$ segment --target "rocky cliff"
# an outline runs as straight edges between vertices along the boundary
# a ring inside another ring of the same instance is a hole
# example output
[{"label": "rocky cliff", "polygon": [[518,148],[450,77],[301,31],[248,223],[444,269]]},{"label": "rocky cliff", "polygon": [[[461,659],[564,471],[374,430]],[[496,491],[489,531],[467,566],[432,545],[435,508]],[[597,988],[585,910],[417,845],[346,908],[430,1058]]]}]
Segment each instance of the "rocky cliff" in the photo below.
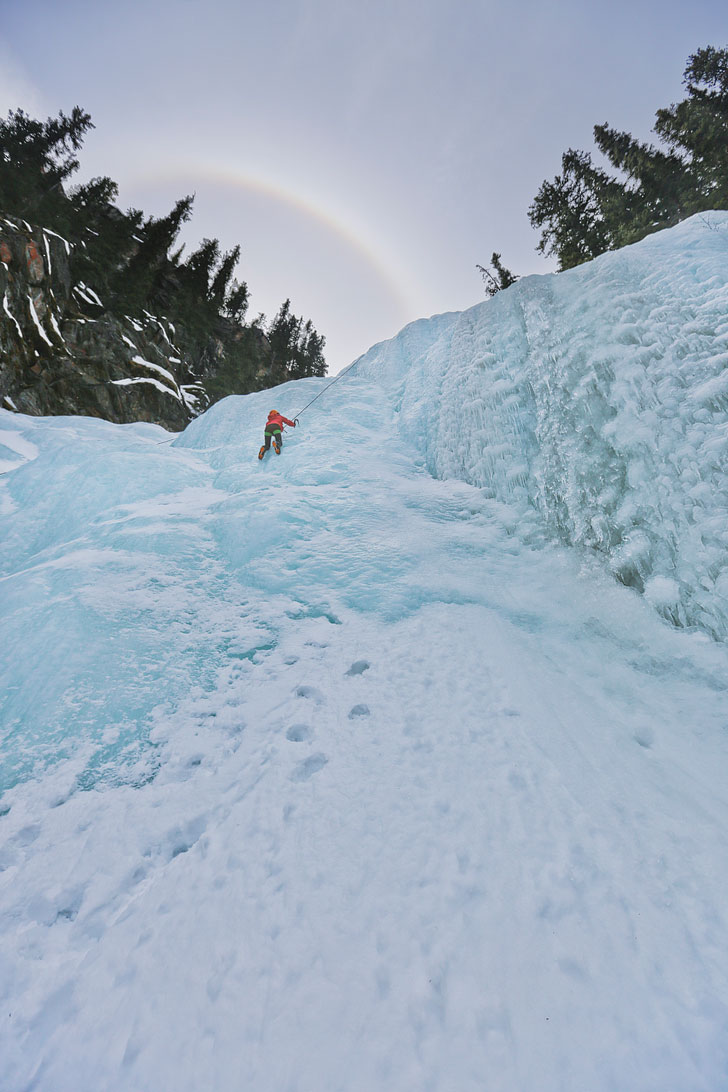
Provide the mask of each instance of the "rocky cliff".
[{"label": "rocky cliff", "polygon": [[189,343],[183,328],[173,326],[162,314],[118,315],[107,309],[93,287],[74,277],[73,246],[57,233],[0,213],[0,403],[3,407],[33,415],[76,414],[99,417],[117,422],[150,421],[177,432],[219,397],[274,385],[282,378],[276,376],[268,340],[258,328],[238,326],[221,318],[202,349]]}]

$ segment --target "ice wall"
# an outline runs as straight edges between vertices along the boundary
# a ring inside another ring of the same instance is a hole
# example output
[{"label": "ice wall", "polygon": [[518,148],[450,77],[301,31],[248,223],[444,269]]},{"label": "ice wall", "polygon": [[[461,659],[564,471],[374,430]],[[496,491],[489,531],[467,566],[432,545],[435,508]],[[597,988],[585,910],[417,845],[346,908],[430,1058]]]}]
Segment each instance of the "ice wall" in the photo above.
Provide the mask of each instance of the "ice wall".
[{"label": "ice wall", "polygon": [[355,372],[384,384],[399,409],[401,430],[425,453],[429,470],[438,477],[466,479],[510,507],[514,523],[533,535],[535,514],[552,537],[603,553],[618,579],[638,589],[665,617],[724,639],[728,628],[728,212],[706,213],[569,272],[527,278],[470,310],[415,323],[391,341],[375,346],[358,362]]}]

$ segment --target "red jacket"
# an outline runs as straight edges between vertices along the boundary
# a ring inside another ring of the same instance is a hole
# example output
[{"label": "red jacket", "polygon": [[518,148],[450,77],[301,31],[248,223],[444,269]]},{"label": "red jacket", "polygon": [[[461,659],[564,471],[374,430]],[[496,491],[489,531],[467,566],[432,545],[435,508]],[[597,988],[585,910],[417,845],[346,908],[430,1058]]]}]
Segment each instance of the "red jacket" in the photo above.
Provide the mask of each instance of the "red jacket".
[{"label": "red jacket", "polygon": [[271,411],[268,416],[266,427],[267,428],[271,426],[277,426],[280,428],[285,424],[291,427],[295,427],[295,422],[286,418],[276,411]]}]

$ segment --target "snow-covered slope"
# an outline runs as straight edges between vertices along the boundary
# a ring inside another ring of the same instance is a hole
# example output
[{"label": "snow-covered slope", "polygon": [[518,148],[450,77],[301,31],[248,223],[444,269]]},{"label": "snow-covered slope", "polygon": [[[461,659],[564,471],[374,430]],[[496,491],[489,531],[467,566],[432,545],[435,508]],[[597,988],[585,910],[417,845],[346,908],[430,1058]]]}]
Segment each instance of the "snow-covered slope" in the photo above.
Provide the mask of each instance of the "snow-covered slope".
[{"label": "snow-covered slope", "polygon": [[728,212],[699,215],[677,227],[561,275],[530,277],[471,310],[414,324],[392,341],[373,348],[356,367],[357,374],[385,383],[401,407],[400,428],[426,455],[428,469],[440,477],[460,477],[513,507],[513,519],[530,526],[535,508],[555,538],[599,551],[622,581],[641,590],[666,617],[725,639],[728,629]]},{"label": "snow-covered slope", "polygon": [[[255,459],[265,418],[272,405],[290,417],[326,385],[314,379],[218,404],[169,445],[161,428],[0,414],[0,565],[2,776],[0,815],[0,1090],[255,1092],[718,1092],[728,1083],[728,799],[728,651],[700,630],[670,626],[636,590],[614,580],[599,553],[548,542],[577,518],[581,444],[594,474],[618,441],[582,436],[590,388],[596,420],[614,423],[627,453],[604,519],[614,521],[632,494],[652,544],[646,581],[679,579],[663,565],[661,519],[639,475],[622,402],[605,410],[588,314],[609,309],[611,263],[621,259],[637,326],[637,249],[597,265],[562,277],[526,282],[480,309],[419,324],[374,352],[311,407],[278,456]],[[660,473],[664,519],[688,510],[672,462],[705,468],[709,420],[686,425],[689,386],[659,444],[677,436],[674,457],[639,447]],[[642,246],[662,247],[674,268],[693,247],[690,269],[714,267],[723,219],[694,242],[695,223]],[[539,292],[553,372],[538,369],[531,325]],[[690,518],[721,534],[721,493],[716,487]],[[624,386],[634,344],[614,340],[612,399]],[[596,483],[583,490],[582,526],[593,526]],[[720,336],[705,323],[704,383]],[[711,626],[719,593],[700,584]],[[576,378],[579,337],[589,387]],[[567,312],[583,322],[567,346]],[[485,346],[522,338],[510,355]],[[693,573],[696,551],[674,552]],[[709,402],[716,444],[724,426]],[[647,276],[664,276],[652,251]],[[721,286],[706,279],[705,301]],[[549,425],[547,405],[563,408]]]}]

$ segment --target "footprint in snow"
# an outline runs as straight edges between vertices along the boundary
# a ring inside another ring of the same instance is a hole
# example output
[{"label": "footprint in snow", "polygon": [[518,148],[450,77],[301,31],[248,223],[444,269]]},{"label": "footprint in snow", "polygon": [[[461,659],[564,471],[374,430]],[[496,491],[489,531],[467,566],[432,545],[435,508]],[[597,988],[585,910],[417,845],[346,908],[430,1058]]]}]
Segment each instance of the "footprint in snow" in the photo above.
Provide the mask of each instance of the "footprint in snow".
[{"label": "footprint in snow", "polygon": [[371,666],[369,662],[365,660],[356,660],[350,667],[345,674],[348,676],[355,676],[363,674]]},{"label": "footprint in snow", "polygon": [[309,699],[319,704],[323,703],[324,697],[322,693],[314,687],[306,685],[300,685],[295,690],[295,694],[297,697]]},{"label": "footprint in snow", "polygon": [[307,780],[322,769],[326,765],[328,761],[327,757],[322,753],[318,753],[309,757],[297,765],[290,776],[290,780],[302,782]]},{"label": "footprint in snow", "polygon": [[16,833],[12,840],[15,843],[21,846],[28,846],[35,842],[39,836],[41,831],[41,826],[37,822],[24,827]]},{"label": "footprint in snow", "polygon": [[370,715],[370,708],[364,703],[353,706],[348,715],[349,719],[356,719],[362,717],[366,717]]},{"label": "footprint in snow", "polygon": [[310,740],[313,735],[313,730],[309,725],[303,724],[294,724],[287,729],[286,737],[289,741],[296,742],[305,742]]}]

